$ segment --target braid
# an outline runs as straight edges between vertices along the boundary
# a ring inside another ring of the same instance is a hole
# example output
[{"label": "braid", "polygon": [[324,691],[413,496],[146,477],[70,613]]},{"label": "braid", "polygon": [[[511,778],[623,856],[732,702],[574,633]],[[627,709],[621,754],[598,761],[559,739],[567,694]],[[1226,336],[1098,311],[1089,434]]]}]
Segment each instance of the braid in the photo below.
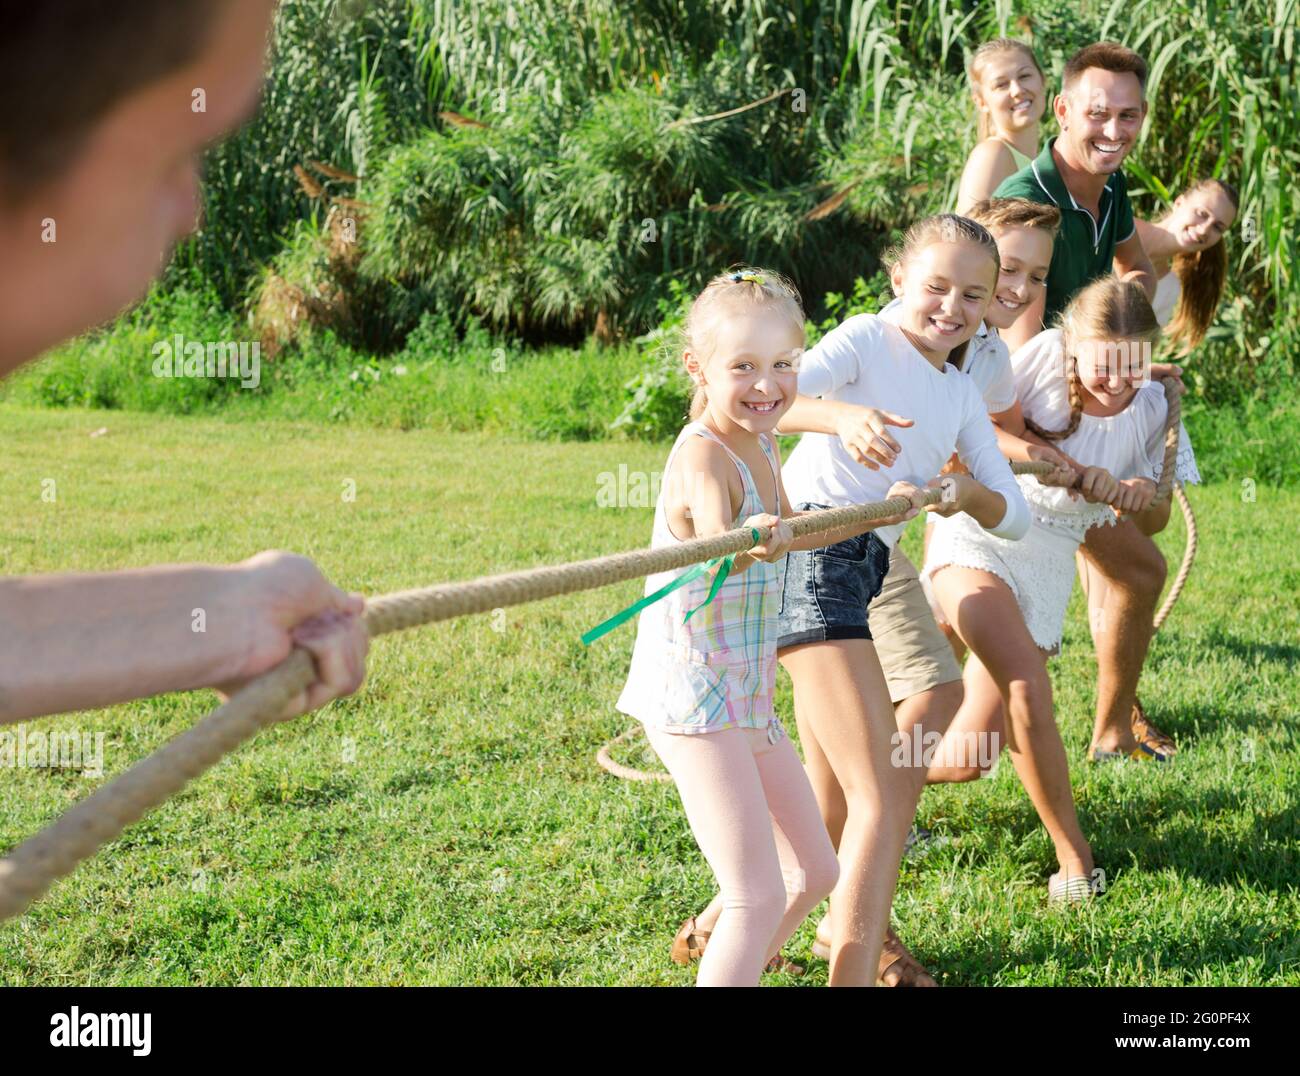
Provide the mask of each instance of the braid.
[{"label": "braid", "polygon": [[1068,394],[1070,410],[1070,418],[1065,429],[1059,436],[1060,441],[1066,439],[1078,430],[1083,412],[1083,389],[1081,379],[1079,375],[1077,359],[1072,355],[1068,359]]},{"label": "braid", "polygon": [[1068,398],[1070,410],[1070,418],[1065,428],[1058,431],[1049,431],[1027,417],[1023,418],[1026,428],[1044,440],[1055,442],[1063,441],[1076,432],[1081,422],[1083,410],[1083,397],[1082,384],[1078,371],[1077,361],[1072,354],[1066,357],[1068,385]]}]

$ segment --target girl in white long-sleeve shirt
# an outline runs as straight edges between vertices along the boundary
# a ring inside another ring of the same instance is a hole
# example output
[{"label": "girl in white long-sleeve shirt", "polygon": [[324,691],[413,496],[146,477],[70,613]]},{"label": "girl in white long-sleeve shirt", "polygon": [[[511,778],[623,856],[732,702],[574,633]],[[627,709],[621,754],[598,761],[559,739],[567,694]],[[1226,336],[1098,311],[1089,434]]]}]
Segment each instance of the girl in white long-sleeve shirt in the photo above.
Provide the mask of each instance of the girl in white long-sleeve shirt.
[{"label": "girl in white long-sleeve shirt", "polygon": [[[1028,529],[1027,507],[998,444],[978,387],[946,361],[976,333],[998,281],[999,259],[995,240],[982,226],[952,214],[925,219],[909,230],[892,265],[893,285],[902,302],[890,316],[864,315],[848,319],[802,357],[799,376],[800,393],[865,404],[906,418],[893,435],[900,448],[895,465],[878,471],[862,467],[836,435],[805,434],[784,468],[792,502],[810,509],[884,499],[894,481],[907,482],[916,503],[922,486],[939,484],[938,474],[955,449],[970,466],[971,475],[948,475],[946,501],[932,510],[942,515],[963,512],[1007,539],[1016,539]],[[840,862],[840,880],[831,896],[831,984],[868,985],[874,981],[903,846],[916,804],[905,775],[893,763],[894,710],[868,626],[868,605],[879,590],[901,527],[895,524],[822,549],[790,554],[782,599],[778,656],[793,680],[796,717],[808,770]]]}]

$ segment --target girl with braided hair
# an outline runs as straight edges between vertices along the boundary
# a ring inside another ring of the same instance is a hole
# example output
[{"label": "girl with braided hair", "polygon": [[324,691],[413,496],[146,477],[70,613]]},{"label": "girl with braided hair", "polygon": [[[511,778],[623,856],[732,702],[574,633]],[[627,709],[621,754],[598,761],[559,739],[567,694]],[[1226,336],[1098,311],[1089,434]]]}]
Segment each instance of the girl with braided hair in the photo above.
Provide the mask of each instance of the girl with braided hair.
[{"label": "girl with braided hair", "polygon": [[[1206,178],[1195,183],[1175,198],[1169,211],[1154,221],[1136,220],[1138,232],[1155,268],[1157,284],[1152,301],[1153,310],[1164,331],[1164,339],[1178,357],[1187,355],[1202,342],[1217,313],[1226,284],[1227,268],[1226,236],[1237,219],[1239,196],[1234,187],[1222,179]],[[1098,565],[1091,541],[1077,556],[1080,581],[1088,601],[1090,626],[1100,660],[1104,647],[1134,655],[1143,642],[1143,635],[1166,576],[1160,569],[1144,580],[1145,602],[1139,609],[1126,602],[1124,593]],[[1123,527],[1124,546],[1109,553],[1131,564],[1149,563],[1163,570],[1164,560],[1149,533],[1127,525]],[[1131,726],[1138,739],[1168,756],[1177,752],[1175,741],[1151,721],[1137,696],[1134,680]],[[1199,482],[1199,474],[1187,431],[1180,426],[1180,446],[1175,465],[1177,480],[1183,483]],[[1099,723],[1105,724],[1112,713],[1125,711],[1128,699],[1109,707],[1099,688],[1097,711]],[[1151,375],[1161,376],[1156,367]]]},{"label": "girl with braided hair", "polygon": [[[1163,389],[1148,378],[1150,346],[1161,330],[1144,292],[1135,284],[1104,276],[1080,291],[1063,314],[1059,327],[1038,335],[1012,357],[1019,403],[1002,424],[1019,437],[1029,431],[1054,446],[1082,470],[1077,491],[1044,485],[1026,475],[1018,479],[1033,521],[1021,542],[1005,542],[956,516],[938,520],[922,574],[945,616],[971,651],[964,672],[965,697],[947,735],[994,734],[1011,747],[1013,763],[1054,843],[1059,869],[1048,884],[1050,899],[1084,899],[1092,892],[1093,858],[1075,812],[1064,749],[1055,720],[1046,658],[1057,652],[1074,577],[1074,555],[1090,528],[1114,524],[1118,515],[1168,515],[1168,504],[1153,508],[1157,470],[1162,460],[1166,405]],[[1090,756],[1095,760],[1129,757],[1165,761],[1164,755],[1136,742],[1130,728],[1110,727],[1095,733]]]}]

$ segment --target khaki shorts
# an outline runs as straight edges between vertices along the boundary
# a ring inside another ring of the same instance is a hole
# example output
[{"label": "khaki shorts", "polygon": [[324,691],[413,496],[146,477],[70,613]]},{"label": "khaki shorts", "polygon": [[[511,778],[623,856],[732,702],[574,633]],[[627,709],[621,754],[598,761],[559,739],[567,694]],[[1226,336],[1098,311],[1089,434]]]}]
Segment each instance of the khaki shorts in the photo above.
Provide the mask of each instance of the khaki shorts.
[{"label": "khaki shorts", "polygon": [[879,594],[868,606],[871,633],[887,682],[892,702],[897,703],[909,697],[962,678],[962,671],[945,636],[938,626],[921,586],[917,569],[896,544],[892,551],[889,569]]}]

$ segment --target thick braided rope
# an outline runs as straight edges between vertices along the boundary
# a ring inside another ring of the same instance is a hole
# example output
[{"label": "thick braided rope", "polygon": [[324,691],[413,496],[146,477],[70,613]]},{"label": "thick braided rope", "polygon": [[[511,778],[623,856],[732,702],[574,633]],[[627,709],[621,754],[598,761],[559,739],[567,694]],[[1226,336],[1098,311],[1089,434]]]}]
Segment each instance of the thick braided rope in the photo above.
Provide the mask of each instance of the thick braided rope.
[{"label": "thick braided rope", "polygon": [[1198,549],[1198,535],[1195,517],[1189,500],[1181,483],[1176,481],[1173,488],[1173,495],[1182,512],[1186,528],[1186,540],[1183,558],[1178,572],[1163,603],[1153,619],[1154,629],[1158,631],[1168,617],[1177,601],[1186,583]]},{"label": "thick braided rope", "polygon": [[1153,619],[1153,628],[1158,631],[1171,612],[1187,581],[1198,547],[1198,536],[1195,518],[1189,501],[1181,485],[1176,478],[1176,460],[1180,437],[1181,407],[1181,391],[1173,379],[1165,379],[1162,383],[1165,392],[1167,407],[1164,453],[1160,479],[1157,485],[1156,504],[1173,495],[1184,517],[1187,533],[1184,555],[1178,573],[1163,603]]},{"label": "thick braided rope", "polygon": [[1176,461],[1180,438],[1181,408],[1181,391],[1173,378],[1165,378],[1161,383],[1164,390],[1167,408],[1164,437],[1165,441],[1161,474],[1157,484],[1157,491],[1153,503],[1160,503],[1169,498],[1176,479]]},{"label": "thick braided rope", "polygon": [[672,780],[671,775],[664,771],[646,771],[623,765],[612,758],[610,752],[611,748],[631,741],[643,735],[644,728],[638,721],[621,734],[601,747],[596,756],[599,765],[614,776],[625,780],[638,781],[655,781],[666,782]]},{"label": "thick braided rope", "polygon": [[[282,663],[256,679],[191,728],[70,809],[55,822],[21,844],[0,862],[0,920],[18,914],[63,876],[155,806],[171,796],[263,728],[278,722],[288,702],[315,680],[314,662],[306,650],[296,649]],[[395,593],[374,599],[367,604],[364,621],[370,636],[642,577],[748,549],[754,542],[748,527],[657,549],[643,549],[587,560]],[[895,497],[880,502],[836,508],[808,514],[790,522],[796,538],[900,514],[911,506],[907,498]],[[935,488],[926,492],[926,503],[938,503],[943,491]],[[760,528],[762,541],[771,536],[766,528]]]}]

